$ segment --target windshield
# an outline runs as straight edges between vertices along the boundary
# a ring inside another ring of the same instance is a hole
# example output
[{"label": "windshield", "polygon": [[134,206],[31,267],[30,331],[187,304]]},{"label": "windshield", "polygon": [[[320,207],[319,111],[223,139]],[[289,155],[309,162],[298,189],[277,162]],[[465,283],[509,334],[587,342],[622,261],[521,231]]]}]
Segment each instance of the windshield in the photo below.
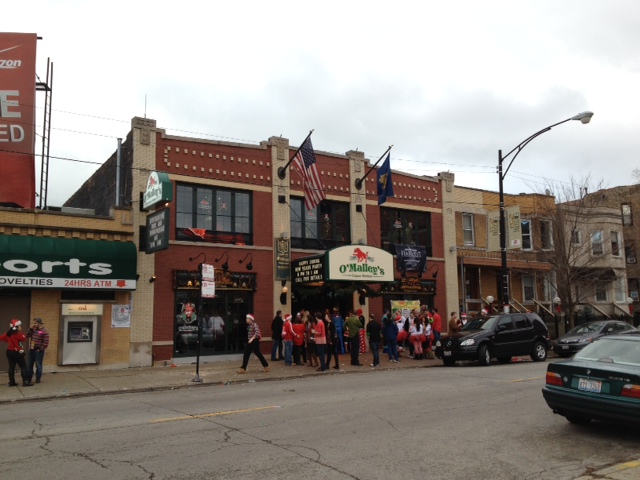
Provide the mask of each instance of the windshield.
[{"label": "windshield", "polygon": [[605,337],[599,339],[588,345],[574,355],[573,359],[577,359],[636,366],[640,367],[640,342],[629,339],[610,337]]},{"label": "windshield", "polygon": [[577,326],[567,332],[567,335],[577,335],[584,334],[597,333],[600,329],[602,325],[602,322],[592,322],[583,324]]},{"label": "windshield", "polygon": [[460,330],[463,331],[484,330],[488,330],[492,328],[495,322],[498,317],[477,317],[468,321],[467,324]]}]

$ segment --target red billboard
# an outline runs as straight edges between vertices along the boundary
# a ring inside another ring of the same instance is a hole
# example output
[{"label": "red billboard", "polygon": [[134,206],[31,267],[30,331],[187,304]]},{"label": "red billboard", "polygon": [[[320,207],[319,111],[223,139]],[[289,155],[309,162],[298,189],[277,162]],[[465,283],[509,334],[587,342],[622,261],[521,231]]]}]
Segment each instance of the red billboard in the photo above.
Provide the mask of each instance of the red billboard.
[{"label": "red billboard", "polygon": [[34,155],[35,137],[36,50],[37,34],[17,33],[0,33],[0,180],[0,204],[14,204],[24,208],[35,208],[35,159]]}]

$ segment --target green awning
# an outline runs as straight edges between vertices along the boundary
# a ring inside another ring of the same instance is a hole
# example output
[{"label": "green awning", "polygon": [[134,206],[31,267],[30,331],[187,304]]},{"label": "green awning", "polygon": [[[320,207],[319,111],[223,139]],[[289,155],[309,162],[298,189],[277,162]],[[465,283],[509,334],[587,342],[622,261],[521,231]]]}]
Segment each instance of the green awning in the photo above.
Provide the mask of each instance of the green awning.
[{"label": "green awning", "polygon": [[17,236],[0,235],[0,287],[27,288],[84,289],[117,290],[132,290],[136,289],[137,269],[137,249],[133,242],[115,242],[94,240],[62,239],[51,237]]}]

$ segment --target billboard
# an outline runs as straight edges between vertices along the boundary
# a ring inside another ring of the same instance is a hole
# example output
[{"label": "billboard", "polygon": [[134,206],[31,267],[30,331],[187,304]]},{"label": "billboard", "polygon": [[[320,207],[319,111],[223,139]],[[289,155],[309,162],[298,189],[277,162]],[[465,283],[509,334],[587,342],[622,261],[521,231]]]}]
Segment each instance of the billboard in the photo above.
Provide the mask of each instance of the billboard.
[{"label": "billboard", "polygon": [[24,208],[35,208],[35,160],[34,156],[35,136],[36,49],[37,35],[24,33],[0,33],[0,178],[10,178],[16,181],[4,182],[0,192],[0,204],[14,204]]}]

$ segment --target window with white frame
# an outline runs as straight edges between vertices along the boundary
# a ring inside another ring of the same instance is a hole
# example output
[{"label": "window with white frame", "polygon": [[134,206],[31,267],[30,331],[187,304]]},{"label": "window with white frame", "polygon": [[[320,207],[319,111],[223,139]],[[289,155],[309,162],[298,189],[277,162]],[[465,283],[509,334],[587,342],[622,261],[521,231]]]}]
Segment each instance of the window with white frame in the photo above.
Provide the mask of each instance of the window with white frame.
[{"label": "window with white frame", "polygon": [[526,302],[532,302],[535,298],[535,277],[532,275],[522,275],[523,289],[523,300]]},{"label": "window with white frame", "polygon": [[606,302],[607,300],[607,291],[606,286],[607,286],[606,282],[597,282],[595,285],[595,300],[598,302]]},{"label": "window with white frame", "polygon": [[603,255],[604,251],[603,246],[603,231],[596,231],[591,234],[591,249],[592,255]]},{"label": "window with white frame", "polygon": [[522,250],[531,250],[533,245],[532,241],[531,228],[531,220],[521,220],[522,242]]},{"label": "window with white frame", "polygon": [[621,276],[616,278],[615,285],[615,299],[616,303],[626,303],[627,295],[627,290],[626,286],[625,277]]},{"label": "window with white frame", "polygon": [[611,231],[610,233],[611,241],[611,254],[614,256],[619,257],[621,254],[620,247],[619,232],[615,231]]},{"label": "window with white frame", "polygon": [[552,223],[546,220],[542,220],[540,223],[541,249],[546,250],[550,250],[553,248],[552,227]]},{"label": "window with white frame", "polygon": [[464,245],[468,245],[472,246],[475,245],[474,226],[474,219],[473,214],[467,213],[462,213],[462,221],[463,237]]}]

